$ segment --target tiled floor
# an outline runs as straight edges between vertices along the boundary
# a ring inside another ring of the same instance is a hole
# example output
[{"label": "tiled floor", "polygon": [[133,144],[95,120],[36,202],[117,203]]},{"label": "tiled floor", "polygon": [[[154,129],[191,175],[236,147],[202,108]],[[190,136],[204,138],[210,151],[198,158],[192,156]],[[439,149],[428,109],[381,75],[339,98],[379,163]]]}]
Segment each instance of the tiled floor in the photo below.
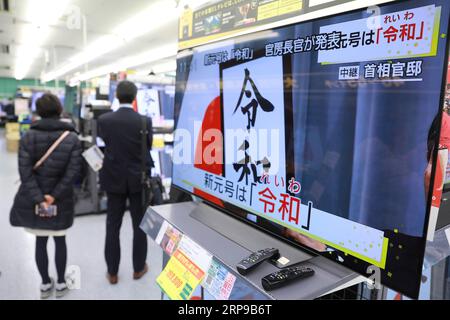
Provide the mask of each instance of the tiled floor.
[{"label": "tiled floor", "polygon": [[[67,240],[68,250],[68,265],[79,266],[81,273],[81,289],[72,291],[63,299],[160,299],[161,293],[155,282],[156,277],[161,272],[162,252],[149,238],[148,263],[150,267],[150,273],[139,281],[132,280],[132,268],[131,251],[132,233],[131,220],[127,214],[122,229],[122,259],[118,286],[109,285],[105,277],[106,269],[103,252],[105,228],[105,215],[80,217],[75,220],[74,227],[70,229]],[[39,292],[40,278],[34,260],[34,237],[26,233],[23,229],[11,227],[9,223],[9,213],[15,193],[18,187],[17,154],[7,153],[4,138],[4,131],[0,129],[0,300],[9,299],[39,299]],[[54,251],[53,241],[49,241],[49,255],[51,276],[56,274],[53,261]]]}]

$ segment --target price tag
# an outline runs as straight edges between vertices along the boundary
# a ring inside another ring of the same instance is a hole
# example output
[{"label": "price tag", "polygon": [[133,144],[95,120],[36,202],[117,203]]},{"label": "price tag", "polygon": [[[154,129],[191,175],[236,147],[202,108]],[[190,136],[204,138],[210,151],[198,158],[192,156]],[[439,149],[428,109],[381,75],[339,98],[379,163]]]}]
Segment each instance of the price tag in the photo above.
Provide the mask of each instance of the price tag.
[{"label": "price tag", "polygon": [[184,236],[179,243],[178,248],[183,254],[185,254],[188,258],[196,263],[202,271],[206,273],[209,269],[212,261],[212,255],[196,243],[186,236]]},{"label": "price tag", "polygon": [[156,237],[155,241],[168,255],[172,255],[176,249],[182,237],[181,232],[171,225],[166,221],[164,221],[159,232],[157,237]]},{"label": "price tag", "polygon": [[[177,248],[166,267],[157,279],[157,283],[169,298],[173,300],[189,300],[197,287],[200,285],[211,265],[212,259],[212,255],[196,243],[186,236],[183,236],[179,242]],[[163,225],[164,230],[165,235],[168,230],[175,228]],[[163,241],[161,239],[161,246]]]},{"label": "price tag", "polygon": [[236,277],[232,274],[217,260],[213,259],[211,266],[206,277],[203,283],[204,288],[217,300],[229,300],[232,291],[236,280]]},{"label": "price tag", "polygon": [[189,300],[192,296],[195,290],[199,285],[205,276],[205,272],[199,268],[196,264],[185,255],[180,250],[176,250],[163,271],[157,279],[157,283],[165,294],[172,300]]}]

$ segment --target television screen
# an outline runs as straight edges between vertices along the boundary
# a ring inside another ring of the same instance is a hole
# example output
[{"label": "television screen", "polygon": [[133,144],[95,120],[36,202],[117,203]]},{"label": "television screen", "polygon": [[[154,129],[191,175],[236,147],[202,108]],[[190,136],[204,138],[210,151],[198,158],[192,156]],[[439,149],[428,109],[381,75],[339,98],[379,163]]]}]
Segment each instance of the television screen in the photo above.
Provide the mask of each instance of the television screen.
[{"label": "television screen", "polygon": [[37,91],[38,92],[33,92],[31,100],[32,100],[31,106],[31,110],[32,112],[36,112],[37,110],[36,104],[37,100],[43,96],[45,92],[41,92]]},{"label": "television screen", "polygon": [[137,98],[136,99],[138,112],[142,115],[150,117],[153,119],[159,118],[161,114],[160,109],[159,93],[157,89],[143,88],[138,90]]},{"label": "television screen", "polygon": [[14,101],[15,115],[17,116],[26,115],[30,113],[29,105],[29,101],[28,99],[16,98]]},{"label": "television screen", "polygon": [[448,48],[447,38],[450,4],[447,0],[416,0],[390,3],[379,7],[379,13],[364,9],[282,27],[209,44],[179,53],[175,102],[176,126],[174,153],[173,181],[175,185],[250,223],[255,224],[300,247],[325,256],[366,276],[370,276],[369,267],[379,268],[382,284],[414,298],[418,297],[432,196],[430,188],[434,180],[437,147],[428,155],[428,135],[435,118],[440,118]]},{"label": "television screen", "polygon": [[[37,111],[36,107],[36,103],[38,99],[42,97],[45,93],[50,93],[47,91],[33,91],[32,95],[31,96],[31,110],[32,112],[36,112]],[[59,93],[55,95],[57,96],[63,106],[64,106],[65,100],[65,96],[64,92],[59,92]]]}]

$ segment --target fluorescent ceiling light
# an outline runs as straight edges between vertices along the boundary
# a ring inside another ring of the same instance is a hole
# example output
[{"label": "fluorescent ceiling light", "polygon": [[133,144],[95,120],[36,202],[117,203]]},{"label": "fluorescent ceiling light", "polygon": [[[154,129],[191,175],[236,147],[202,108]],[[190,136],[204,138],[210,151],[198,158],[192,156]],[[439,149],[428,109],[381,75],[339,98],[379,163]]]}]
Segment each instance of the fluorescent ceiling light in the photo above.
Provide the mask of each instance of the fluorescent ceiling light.
[{"label": "fluorescent ceiling light", "polygon": [[168,23],[172,22],[178,17],[170,14],[175,8],[175,1],[162,0],[151,5],[146,9],[117,26],[110,34],[102,37],[89,45],[80,53],[69,59],[67,63],[60,67],[43,75],[42,80],[46,82],[53,80],[66,74],[73,70],[90,62],[114,50],[139,37]]},{"label": "fluorescent ceiling light", "polygon": [[114,72],[124,71],[128,69],[157,61],[175,56],[177,51],[177,44],[173,43],[154,49],[148,51],[137,55],[122,59],[115,63],[103,66],[75,76],[69,81],[71,85],[97,77],[99,77]]},{"label": "fluorescent ceiling light", "polygon": [[[128,43],[165,25],[171,23],[175,24],[179,17],[180,13],[184,10],[183,6],[175,7],[175,1],[162,0],[151,5],[146,9],[122,23],[113,30],[110,35],[104,36],[99,39],[90,45],[80,53],[71,58],[67,63],[58,68],[43,75],[42,81],[47,82],[63,76],[68,73],[102,56],[127,44]],[[196,7],[203,5],[211,1],[209,0],[192,0],[185,2]]]},{"label": "fluorescent ceiling light", "polygon": [[144,68],[136,73],[138,75],[146,76],[151,72],[158,74],[166,73],[176,71],[177,67],[176,59],[172,59],[174,60],[164,62]]},{"label": "fluorescent ceiling light", "polygon": [[39,48],[50,34],[50,30],[49,26],[54,25],[63,14],[70,0],[41,0],[37,1],[33,0],[29,0],[26,10],[25,19],[31,23],[24,26],[20,38],[21,45],[17,46],[15,66],[14,71],[14,75],[16,79],[20,80],[26,77],[34,61],[41,53]]},{"label": "fluorescent ceiling light", "polygon": [[152,67],[153,71],[158,74],[159,73],[164,73],[174,71],[176,71],[177,67],[177,63],[176,60],[171,60],[173,61],[170,61],[156,65],[157,66]]}]

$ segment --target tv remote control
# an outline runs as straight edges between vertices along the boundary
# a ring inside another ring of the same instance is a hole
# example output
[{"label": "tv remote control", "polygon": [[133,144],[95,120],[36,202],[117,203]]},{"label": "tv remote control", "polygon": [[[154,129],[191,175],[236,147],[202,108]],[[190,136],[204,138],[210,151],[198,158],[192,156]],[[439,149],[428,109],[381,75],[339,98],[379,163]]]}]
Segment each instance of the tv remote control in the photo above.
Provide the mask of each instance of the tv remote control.
[{"label": "tv remote control", "polygon": [[248,257],[241,261],[236,267],[239,273],[243,275],[245,275],[255,268],[263,262],[270,259],[275,259],[279,258],[280,254],[278,249],[270,248],[268,249],[260,250],[260,251],[253,253]]},{"label": "tv remote control", "polygon": [[291,267],[268,275],[262,279],[262,285],[265,290],[269,291],[283,287],[297,280],[305,279],[314,275],[315,271],[311,268],[298,266],[299,267]]}]

